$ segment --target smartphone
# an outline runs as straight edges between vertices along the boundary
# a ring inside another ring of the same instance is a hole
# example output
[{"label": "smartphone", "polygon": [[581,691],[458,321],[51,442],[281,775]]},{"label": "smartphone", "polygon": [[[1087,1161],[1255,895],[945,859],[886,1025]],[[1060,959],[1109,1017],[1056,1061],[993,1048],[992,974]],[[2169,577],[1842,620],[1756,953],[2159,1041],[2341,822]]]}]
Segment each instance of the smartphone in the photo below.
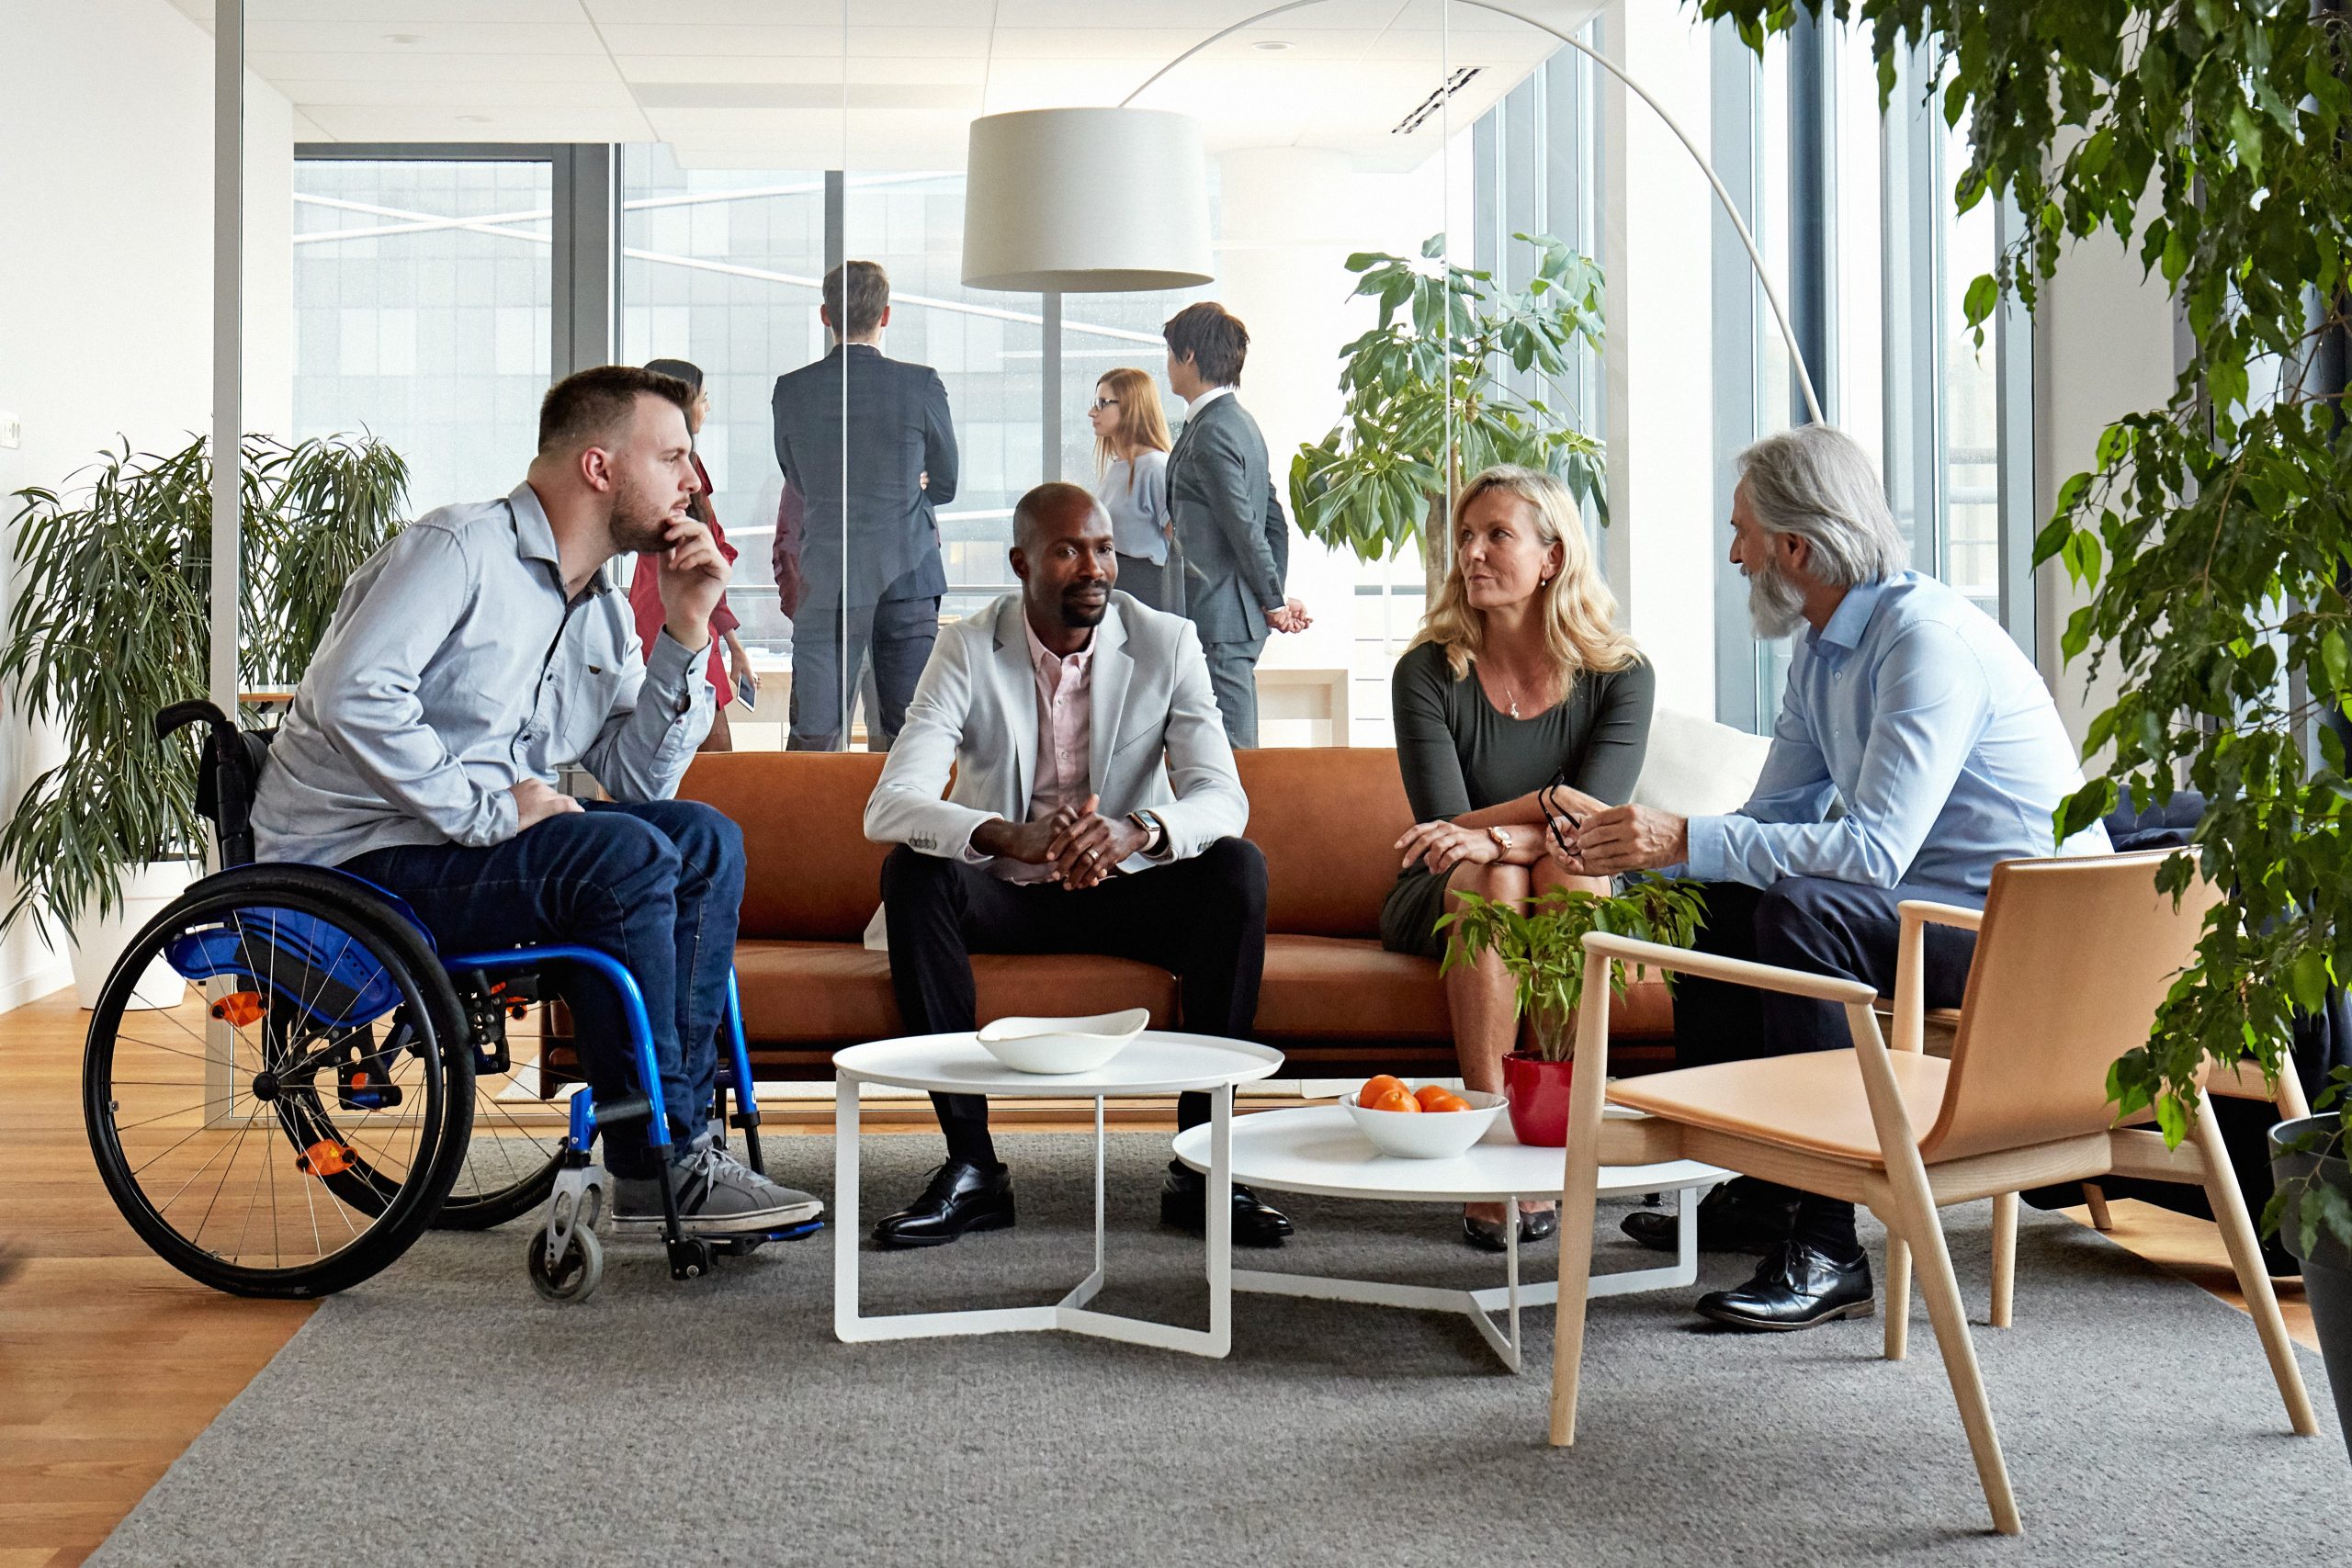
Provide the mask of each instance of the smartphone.
[{"label": "smartphone", "polygon": [[737,700],[747,709],[754,708],[756,705],[756,690],[748,675],[739,673],[735,678],[734,690]]}]

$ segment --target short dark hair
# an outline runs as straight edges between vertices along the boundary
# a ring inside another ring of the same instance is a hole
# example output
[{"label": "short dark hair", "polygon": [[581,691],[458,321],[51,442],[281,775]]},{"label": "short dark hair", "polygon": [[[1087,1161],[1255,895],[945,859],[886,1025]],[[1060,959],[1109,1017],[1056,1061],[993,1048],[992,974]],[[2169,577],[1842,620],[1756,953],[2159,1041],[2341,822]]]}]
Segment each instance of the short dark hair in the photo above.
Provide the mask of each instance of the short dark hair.
[{"label": "short dark hair", "polygon": [[538,451],[542,454],[590,445],[614,435],[632,417],[638,397],[647,394],[667,400],[685,414],[694,403],[695,389],[675,377],[632,366],[608,365],[578,372],[555,384],[543,398],[539,419]]},{"label": "short dark hair", "polygon": [[1216,301],[1201,301],[1184,308],[1163,325],[1163,336],[1171,354],[1179,360],[1190,355],[1200,377],[1214,386],[1238,385],[1249,344],[1249,333],[1243,322]]},{"label": "short dark hair", "polygon": [[848,260],[825,274],[821,287],[826,313],[837,334],[846,339],[864,336],[876,330],[889,304],[889,286],[887,274],[881,265],[866,260]]},{"label": "short dark hair", "polygon": [[699,367],[691,362],[676,358],[659,357],[646,361],[645,369],[674,378],[685,383],[698,394],[703,389],[704,376]]},{"label": "short dark hair", "polygon": [[1057,514],[1069,506],[1081,506],[1091,512],[1101,512],[1101,503],[1091,491],[1080,485],[1060,481],[1047,481],[1032,488],[1018,500],[1012,515],[1013,546],[1027,554],[1035,549],[1037,531],[1047,517]]}]

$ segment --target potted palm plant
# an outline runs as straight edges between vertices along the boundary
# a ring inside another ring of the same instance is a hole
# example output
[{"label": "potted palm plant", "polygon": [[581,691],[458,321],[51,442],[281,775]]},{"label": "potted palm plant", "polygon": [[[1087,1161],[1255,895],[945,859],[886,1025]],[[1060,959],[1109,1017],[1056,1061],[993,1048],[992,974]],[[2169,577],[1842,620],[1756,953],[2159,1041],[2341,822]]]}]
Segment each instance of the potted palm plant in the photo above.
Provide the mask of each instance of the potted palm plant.
[{"label": "potted palm plant", "polygon": [[[1379,253],[1356,253],[1344,265],[1357,277],[1352,295],[1379,301],[1378,325],[1341,349],[1342,417],[1319,443],[1302,446],[1293,460],[1290,485],[1294,514],[1306,535],[1374,562],[1444,534],[1443,511],[1464,477],[1503,462],[1558,475],[1592,514],[1606,522],[1602,446],[1581,429],[1566,391],[1579,355],[1598,353],[1601,340],[1601,276],[1598,265],[1555,238],[1517,234],[1513,238],[1536,251],[1534,271],[1521,290],[1499,288],[1490,272],[1442,264],[1443,235],[1430,238],[1419,261]],[[1449,551],[1423,549],[1426,583],[1432,603],[1448,570]],[[1530,386],[1553,389],[1548,397],[1523,390]]]},{"label": "potted palm plant", "polygon": [[[1576,1022],[1584,978],[1582,938],[1595,931],[1687,947],[1705,918],[1701,885],[1686,879],[1646,878],[1629,883],[1623,892],[1605,895],[1555,886],[1524,907],[1458,890],[1452,897],[1461,907],[1442,918],[1439,927],[1450,932],[1441,967],[1442,975],[1492,950],[1513,979],[1518,1015],[1527,1021],[1532,1046],[1504,1057],[1505,1093],[1514,1131],[1522,1145],[1556,1147],[1565,1145]],[[1611,966],[1612,994],[1622,994],[1627,978],[1622,967]]]},{"label": "potted palm plant", "polygon": [[[206,694],[212,479],[209,442],[198,441],[171,455],[135,454],[127,445],[107,453],[65,492],[35,487],[14,493],[18,587],[0,645],[0,679],[16,688],[28,718],[54,727],[63,755],[36,776],[0,829],[0,863],[17,882],[0,931],[29,917],[49,939],[64,938],[82,1005],[89,1008],[123,943],[194,876],[205,846],[188,758],[165,755],[148,726],[160,707]],[[400,457],[373,440],[309,441],[293,447],[254,435],[246,439],[242,469],[241,671],[247,681],[289,678],[306,663],[350,569],[392,533],[406,476]],[[139,1000],[170,1006],[182,993],[175,977],[159,971],[141,982]]]}]

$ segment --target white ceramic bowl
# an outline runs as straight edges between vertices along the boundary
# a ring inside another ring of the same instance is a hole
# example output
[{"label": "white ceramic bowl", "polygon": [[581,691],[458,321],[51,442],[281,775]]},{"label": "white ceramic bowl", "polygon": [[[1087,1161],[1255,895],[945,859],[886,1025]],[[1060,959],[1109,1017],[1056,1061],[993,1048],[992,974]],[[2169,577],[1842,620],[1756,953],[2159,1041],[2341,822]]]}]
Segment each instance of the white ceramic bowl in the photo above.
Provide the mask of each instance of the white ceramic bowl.
[{"label": "white ceramic bowl", "polygon": [[1149,1023],[1148,1010],[1138,1008],[1113,1013],[1073,1018],[1013,1017],[997,1020],[978,1032],[978,1042],[999,1061],[1014,1071],[1041,1075],[1066,1075],[1088,1072],[1107,1064]]},{"label": "white ceramic bowl", "polygon": [[1443,1112],[1409,1112],[1370,1110],[1355,1103],[1361,1086],[1342,1101],[1356,1125],[1381,1153],[1402,1158],[1438,1159],[1459,1157],[1480,1140],[1508,1103],[1503,1096],[1481,1091],[1457,1090],[1472,1108],[1466,1111]]}]

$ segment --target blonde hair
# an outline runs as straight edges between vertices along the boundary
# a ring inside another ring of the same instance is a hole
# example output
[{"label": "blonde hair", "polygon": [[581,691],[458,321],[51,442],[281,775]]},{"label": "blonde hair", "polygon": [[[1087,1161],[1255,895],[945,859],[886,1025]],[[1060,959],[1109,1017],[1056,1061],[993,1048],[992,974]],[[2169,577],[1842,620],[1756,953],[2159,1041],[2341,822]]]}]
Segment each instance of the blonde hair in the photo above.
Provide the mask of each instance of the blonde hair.
[{"label": "blonde hair", "polygon": [[[1635,662],[1640,656],[1634,642],[1614,627],[1617,601],[1597,571],[1575,500],[1563,481],[1551,475],[1514,466],[1498,465],[1479,473],[1459,494],[1453,508],[1450,534],[1457,530],[1473,503],[1492,491],[1525,500],[1533,511],[1542,544],[1561,549],[1561,570],[1538,590],[1546,649],[1566,678],[1561,695],[1565,700],[1577,674],[1584,671],[1614,671]],[[1485,615],[1470,605],[1459,561],[1453,561],[1434,604],[1428,612],[1412,646],[1432,642],[1444,651],[1453,679],[1463,679],[1483,649]],[[1448,547],[1458,553],[1459,547],[1449,537]]]},{"label": "blonde hair", "polygon": [[[1117,401],[1119,416],[1113,437],[1097,437],[1096,451],[1099,476],[1127,451],[1149,448],[1167,453],[1173,444],[1155,381],[1146,370],[1123,366],[1110,370],[1098,378],[1097,388],[1108,387]],[[1132,490],[1136,477],[1131,467],[1127,483]]]}]

